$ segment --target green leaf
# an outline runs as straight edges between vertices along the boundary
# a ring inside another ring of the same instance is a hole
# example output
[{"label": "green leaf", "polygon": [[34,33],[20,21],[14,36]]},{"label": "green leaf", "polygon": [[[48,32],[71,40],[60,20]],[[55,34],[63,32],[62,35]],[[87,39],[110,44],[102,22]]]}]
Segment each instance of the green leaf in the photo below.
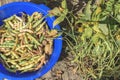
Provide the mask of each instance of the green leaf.
[{"label": "green leaf", "polygon": [[117,19],[120,24],[120,15],[117,15]]},{"label": "green leaf", "polygon": [[97,34],[94,34],[92,38],[92,41],[95,45],[98,41],[98,39],[99,39]]},{"label": "green leaf", "polygon": [[89,27],[85,29],[85,34],[87,38],[91,37],[92,35],[92,29]]},{"label": "green leaf", "polygon": [[99,24],[99,27],[102,32],[106,35],[108,35],[108,29],[107,24]]},{"label": "green leaf", "polygon": [[92,27],[94,31],[98,32],[96,33],[101,32],[98,26],[98,24],[94,24],[94,26]]},{"label": "green leaf", "polygon": [[120,46],[120,40],[118,40],[116,41],[119,46]]},{"label": "green leaf", "polygon": [[59,17],[53,22],[53,27],[62,22],[65,18],[65,16],[63,15]]},{"label": "green leaf", "polygon": [[61,4],[61,6],[63,9],[64,16],[65,15],[69,14],[68,13],[67,5],[66,0],[63,0]]},{"label": "green leaf", "polygon": [[92,28],[88,27],[84,29],[86,30],[85,31],[82,36],[81,39],[84,40],[87,38],[90,38],[92,35]]},{"label": "green leaf", "polygon": [[68,9],[64,9],[64,12],[63,10],[64,15],[67,15],[68,13]]},{"label": "green leaf", "polygon": [[92,42],[96,44],[97,43],[99,39],[105,40],[105,36],[103,34],[99,33],[95,34],[94,34],[92,38]]},{"label": "green leaf", "polygon": [[91,18],[91,12],[92,14],[91,7],[91,1],[89,1],[86,6],[84,11],[85,17],[84,16],[85,20],[90,20]]},{"label": "green leaf", "polygon": [[67,5],[66,0],[63,0],[61,4],[62,8],[66,9],[67,7]]}]

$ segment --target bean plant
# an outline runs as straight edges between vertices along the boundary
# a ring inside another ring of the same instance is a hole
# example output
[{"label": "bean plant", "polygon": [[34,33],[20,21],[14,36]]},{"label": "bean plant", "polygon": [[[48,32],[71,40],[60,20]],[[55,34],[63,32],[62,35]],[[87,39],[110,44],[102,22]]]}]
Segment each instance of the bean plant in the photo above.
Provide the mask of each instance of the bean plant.
[{"label": "bean plant", "polygon": [[65,40],[67,44],[66,51],[67,53],[67,50],[73,54],[74,58],[72,61],[72,62],[77,64],[77,68],[79,73],[83,76],[83,80],[110,80],[110,77],[112,80],[116,80],[120,79],[120,35],[120,0],[88,0],[88,1],[82,11],[74,14],[72,10],[68,10],[66,2],[66,0],[63,0],[61,4],[61,7],[57,7],[50,11],[51,14],[52,12],[52,15],[56,15],[58,17],[54,23],[54,26],[62,22],[67,21],[67,26],[63,28],[67,28],[65,29],[63,29],[65,35],[64,36],[64,40]]}]

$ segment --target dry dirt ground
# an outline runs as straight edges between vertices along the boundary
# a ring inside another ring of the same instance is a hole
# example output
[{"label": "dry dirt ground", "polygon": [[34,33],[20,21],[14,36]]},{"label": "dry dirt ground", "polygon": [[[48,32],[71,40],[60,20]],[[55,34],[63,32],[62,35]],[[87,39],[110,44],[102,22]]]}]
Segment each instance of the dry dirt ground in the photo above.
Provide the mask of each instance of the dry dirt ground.
[{"label": "dry dirt ground", "polygon": [[[64,49],[65,45],[63,48],[63,50],[59,59],[55,66],[47,73],[42,77],[35,80],[82,80],[82,77],[76,72],[77,68],[76,64],[71,62],[71,61],[73,58],[74,57],[70,54],[65,53]],[[2,5],[10,2],[17,1],[28,1],[38,4],[44,3],[45,4],[52,9],[53,8],[60,5],[61,0],[30,0],[32,1],[28,0],[0,0],[0,5]],[[81,8],[84,4],[82,0],[67,0],[67,2],[70,10],[71,9],[75,9],[75,11],[77,11],[81,9]]]}]

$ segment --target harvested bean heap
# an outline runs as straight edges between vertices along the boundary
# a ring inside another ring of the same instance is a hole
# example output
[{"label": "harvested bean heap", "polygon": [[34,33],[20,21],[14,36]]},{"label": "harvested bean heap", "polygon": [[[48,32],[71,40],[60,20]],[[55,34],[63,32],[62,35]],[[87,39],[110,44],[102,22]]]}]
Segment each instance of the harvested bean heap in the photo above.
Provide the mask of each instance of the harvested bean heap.
[{"label": "harvested bean heap", "polygon": [[23,13],[22,12],[22,16],[20,17],[16,15],[14,15],[11,17],[4,20],[4,24],[1,26],[0,31],[0,60],[7,70],[11,71],[12,72],[16,72],[18,71],[22,73],[25,72],[31,71],[35,71],[41,68],[47,61],[52,52],[53,44],[53,39],[58,36],[56,35],[58,34],[57,30],[53,29],[54,30],[49,30],[48,26],[44,20],[45,16],[44,18],[41,13],[35,12],[30,16]]}]

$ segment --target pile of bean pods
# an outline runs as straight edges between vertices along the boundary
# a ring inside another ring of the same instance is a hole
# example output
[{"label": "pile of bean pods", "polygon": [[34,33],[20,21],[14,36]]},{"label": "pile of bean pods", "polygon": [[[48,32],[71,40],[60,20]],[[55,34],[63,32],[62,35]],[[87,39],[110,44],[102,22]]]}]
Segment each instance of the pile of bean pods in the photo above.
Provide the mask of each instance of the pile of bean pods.
[{"label": "pile of bean pods", "polygon": [[48,60],[50,55],[51,55],[53,48],[53,42],[54,38],[58,36],[58,31],[54,29],[50,30],[45,20],[44,20],[45,18],[41,13],[35,12],[31,15],[32,16],[22,13],[21,12],[22,16],[20,16],[14,15],[9,18],[8,18],[3,21],[4,23],[0,28],[0,61],[4,66],[5,68],[11,72],[19,72],[23,73],[26,72],[35,71],[41,68]]}]

